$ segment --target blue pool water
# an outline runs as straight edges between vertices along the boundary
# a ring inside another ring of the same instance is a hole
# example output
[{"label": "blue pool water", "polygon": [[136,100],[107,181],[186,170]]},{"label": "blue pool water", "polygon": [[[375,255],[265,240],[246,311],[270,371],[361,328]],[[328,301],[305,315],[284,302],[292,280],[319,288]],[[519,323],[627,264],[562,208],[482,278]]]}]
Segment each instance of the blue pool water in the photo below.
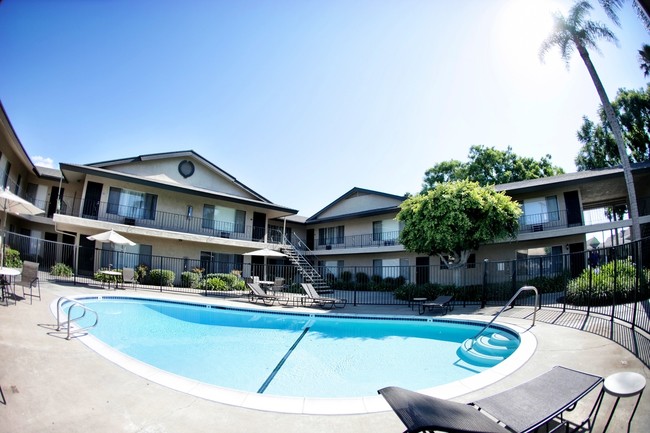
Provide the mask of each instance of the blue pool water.
[{"label": "blue pool water", "polygon": [[105,297],[82,300],[84,304],[99,314],[99,325],[89,332],[95,337],[119,351],[143,362],[175,374],[218,386],[267,395],[338,398],[376,395],[376,390],[388,384],[413,389],[421,389],[445,384],[472,376],[487,369],[465,363],[459,359],[456,352],[463,341],[474,336],[481,327],[470,322],[335,317],[304,314],[271,313],[167,301]]}]

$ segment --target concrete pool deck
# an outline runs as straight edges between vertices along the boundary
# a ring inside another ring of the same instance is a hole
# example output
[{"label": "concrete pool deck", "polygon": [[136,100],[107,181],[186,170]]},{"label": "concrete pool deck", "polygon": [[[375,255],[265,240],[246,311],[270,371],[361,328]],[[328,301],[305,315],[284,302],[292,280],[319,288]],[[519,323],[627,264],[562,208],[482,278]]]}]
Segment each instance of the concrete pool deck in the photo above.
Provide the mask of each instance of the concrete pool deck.
[{"label": "concrete pool deck", "polygon": [[[71,296],[87,294],[118,294],[126,292],[108,292],[95,287],[59,285],[42,281],[43,300],[30,303],[20,299],[16,305],[0,306],[0,388],[4,397],[0,396],[0,432],[38,433],[43,432],[205,432],[235,431],[296,432],[401,432],[405,427],[388,407],[383,412],[354,415],[298,415],[247,409],[211,401],[168,388],[136,375],[109,361],[75,339],[67,341],[64,334],[55,330],[55,319],[50,311],[50,304],[60,296]],[[610,340],[591,333],[538,321],[533,328],[529,319],[502,316],[497,323],[516,325],[532,333],[537,340],[537,349],[529,361],[511,375],[489,386],[453,399],[462,402],[472,401],[510,387],[542,373],[557,364],[604,376],[622,371],[635,371],[650,379],[650,372],[632,353]],[[348,306],[336,313],[367,314],[417,315],[417,311],[405,306]],[[650,425],[650,393],[645,393],[632,424],[631,432],[647,432]],[[625,431],[629,414],[636,399],[621,399],[609,432]],[[494,308],[481,309],[456,307],[448,317],[478,318],[483,320],[495,312]],[[614,399],[606,395],[594,431],[602,431]],[[598,393],[594,392],[585,398],[568,418],[578,417],[589,411]],[[196,295],[171,295],[167,293],[163,296],[189,301],[202,301],[204,297]],[[531,309],[521,307],[511,311],[527,313]],[[146,296],[157,297],[159,292],[145,291]]]}]

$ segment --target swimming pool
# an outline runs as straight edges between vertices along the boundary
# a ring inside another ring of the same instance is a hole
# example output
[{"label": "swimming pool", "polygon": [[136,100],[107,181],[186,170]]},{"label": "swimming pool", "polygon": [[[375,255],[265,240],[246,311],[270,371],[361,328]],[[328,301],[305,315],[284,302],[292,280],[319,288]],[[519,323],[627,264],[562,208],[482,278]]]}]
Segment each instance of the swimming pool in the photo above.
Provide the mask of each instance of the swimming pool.
[{"label": "swimming pool", "polygon": [[[128,296],[94,296],[76,298],[100,314],[99,325],[81,340],[113,361],[138,374],[170,387],[225,403],[271,410],[278,405],[283,412],[316,413],[342,413],[371,412],[377,389],[390,384],[413,389],[436,389],[436,395],[468,392],[471,387],[501,378],[515,359],[523,359],[517,352],[493,368],[479,367],[459,360],[456,351],[462,341],[475,335],[481,324],[477,322],[423,318],[335,314],[270,312],[251,308],[234,308],[222,305]],[[501,333],[519,338],[517,330],[496,326]]]}]

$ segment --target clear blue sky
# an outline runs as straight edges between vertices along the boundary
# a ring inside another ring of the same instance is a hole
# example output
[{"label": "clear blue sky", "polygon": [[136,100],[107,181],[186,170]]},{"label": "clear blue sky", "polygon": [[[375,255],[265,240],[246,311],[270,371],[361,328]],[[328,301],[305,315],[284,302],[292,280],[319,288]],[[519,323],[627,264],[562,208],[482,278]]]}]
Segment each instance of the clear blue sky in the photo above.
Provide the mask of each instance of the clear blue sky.
[{"label": "clear blue sky", "polygon": [[[205,0],[5,0],[0,3],[0,98],[25,149],[36,164],[57,167],[60,162],[81,164],[159,152],[192,149],[275,203],[298,209],[301,215],[310,216],[355,186],[398,195],[420,191],[425,170],[439,162],[452,159],[465,161],[471,144],[493,147],[538,159],[547,154],[566,171],[575,171],[574,160],[580,146],[575,136],[585,114],[595,119],[599,100],[581,59],[576,53],[568,71],[556,50],[547,54],[545,64],[538,59],[538,48],[550,30],[550,11],[568,11],[572,0],[305,0],[227,1]],[[611,99],[619,88],[643,89],[647,82],[639,68],[636,53],[650,37],[627,0],[620,29],[604,17],[596,0],[592,17],[608,25],[620,39],[619,47],[602,41],[601,52],[591,56]]]}]

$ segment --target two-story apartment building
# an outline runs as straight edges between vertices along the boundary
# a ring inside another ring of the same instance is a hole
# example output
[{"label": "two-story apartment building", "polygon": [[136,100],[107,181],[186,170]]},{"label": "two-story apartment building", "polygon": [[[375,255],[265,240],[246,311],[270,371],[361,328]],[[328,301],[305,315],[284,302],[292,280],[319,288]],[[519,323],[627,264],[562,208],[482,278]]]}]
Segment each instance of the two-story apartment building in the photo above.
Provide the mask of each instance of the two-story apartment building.
[{"label": "two-story apartment building", "polygon": [[[221,168],[191,150],[136,156],[89,164],[61,163],[58,170],[34,166],[16,134],[4,109],[0,106],[0,168],[2,185],[44,210],[41,215],[8,215],[6,228],[8,241],[15,234],[77,247],[56,249],[47,253],[57,255],[57,261],[73,264],[79,275],[90,275],[101,266],[119,259],[112,254],[116,246],[92,242],[88,236],[112,229],[130,238],[137,245],[120,247],[122,261],[114,266],[135,266],[157,256],[184,258],[215,272],[236,269],[252,269],[252,265],[271,263],[298,266],[308,260],[321,273],[337,277],[344,271],[404,279],[413,283],[444,282],[444,274],[430,272],[430,267],[442,267],[441,258],[410,253],[399,243],[400,224],[395,218],[405,197],[355,187],[309,218],[300,217],[296,209],[271,202]],[[517,238],[499,241],[481,247],[471,255],[468,273],[482,260],[499,261],[538,256],[553,256],[588,250],[587,239],[596,234],[603,237],[631,226],[624,211],[627,197],[622,169],[612,168],[557,176],[496,186],[521,204],[524,212]],[[633,167],[643,228],[650,220],[648,207],[650,164],[638,164]],[[283,259],[270,259],[244,254],[262,248],[281,250],[288,255]],[[98,259],[96,255],[74,253],[70,251],[90,251],[96,248],[107,251],[106,259]],[[25,253],[38,256],[44,253],[28,242],[20,247]],[[178,275],[188,266],[179,266]]]}]

